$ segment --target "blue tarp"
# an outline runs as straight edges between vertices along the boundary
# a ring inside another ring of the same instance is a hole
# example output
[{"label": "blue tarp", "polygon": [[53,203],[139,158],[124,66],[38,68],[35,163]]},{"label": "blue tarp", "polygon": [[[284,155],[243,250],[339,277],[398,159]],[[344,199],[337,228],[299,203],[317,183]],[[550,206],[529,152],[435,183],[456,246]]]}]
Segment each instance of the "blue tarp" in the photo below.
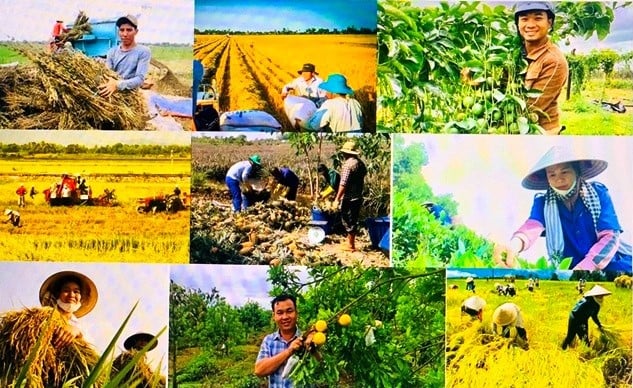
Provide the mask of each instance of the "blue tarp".
[{"label": "blue tarp", "polygon": [[157,93],[153,93],[149,95],[148,105],[149,103],[151,111],[154,108],[158,109],[159,113],[163,115],[170,115],[184,117],[193,117],[192,106],[192,99],[184,97],[168,96],[161,95]]}]

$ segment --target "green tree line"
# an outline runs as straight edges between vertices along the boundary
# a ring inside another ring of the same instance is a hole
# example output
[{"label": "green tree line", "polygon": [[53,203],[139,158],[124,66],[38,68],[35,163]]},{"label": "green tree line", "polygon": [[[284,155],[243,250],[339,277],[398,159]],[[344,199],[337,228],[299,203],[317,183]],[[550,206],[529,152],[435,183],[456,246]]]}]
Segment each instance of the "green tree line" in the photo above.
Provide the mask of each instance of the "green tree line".
[{"label": "green tree line", "polygon": [[187,145],[151,145],[129,144],[118,143],[110,145],[99,145],[90,147],[78,144],[74,144],[62,145],[42,141],[38,142],[30,142],[25,144],[5,143],[0,143],[0,152],[6,156],[7,154],[22,155],[51,154],[111,154],[118,155],[151,156],[165,155],[179,157],[186,157],[190,156],[190,147]]}]

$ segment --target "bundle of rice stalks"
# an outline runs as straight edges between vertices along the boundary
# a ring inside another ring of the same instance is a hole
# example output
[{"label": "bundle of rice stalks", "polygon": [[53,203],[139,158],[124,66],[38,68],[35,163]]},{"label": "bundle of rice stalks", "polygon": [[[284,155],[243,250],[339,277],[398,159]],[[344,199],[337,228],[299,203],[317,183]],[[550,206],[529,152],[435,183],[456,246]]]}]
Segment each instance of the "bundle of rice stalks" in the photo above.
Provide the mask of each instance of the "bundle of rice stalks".
[{"label": "bundle of rice stalks", "polygon": [[12,45],[11,49],[16,50],[30,60],[31,64],[4,69],[0,68],[0,114],[8,129],[87,129],[140,130],[144,129],[147,115],[144,99],[139,91],[120,91],[105,99],[98,95],[98,86],[110,78],[117,78],[116,73],[108,69],[105,65],[87,57],[81,53],[64,51],[59,53],[52,54],[43,49],[30,45]]},{"label": "bundle of rice stalks", "polygon": [[84,35],[92,32],[92,28],[89,23],[89,19],[87,15],[82,11],[80,11],[75,20],[71,29],[67,32],[60,35],[60,39],[63,44],[68,41],[73,42],[81,39]]},{"label": "bundle of rice stalks", "polygon": [[[143,356],[138,360],[136,364],[126,375],[123,381],[130,382],[134,381],[138,384],[137,387],[142,388],[156,388],[165,387],[166,382],[163,376],[153,372]],[[111,375],[114,376],[122,370],[129,363],[133,361],[133,359],[137,352],[136,350],[131,350],[122,353],[113,360]]]},{"label": "bundle of rice stalks", "polygon": [[608,352],[602,365],[603,376],[608,387],[631,387],[633,382],[632,373],[633,368],[631,352],[624,349],[616,349],[616,350]]},{"label": "bundle of rice stalks", "polygon": [[[13,384],[32,351],[34,357],[27,374],[26,381],[26,387],[60,387],[66,382],[74,378],[75,385],[80,386],[98,361],[99,357],[92,347],[82,339],[75,339],[68,346],[61,348],[55,348],[52,344],[53,337],[56,329],[68,325],[58,311],[50,307],[41,308],[26,308],[22,310],[6,312],[0,319],[0,386],[9,386]],[[39,348],[34,349],[39,336],[43,336]],[[98,380],[96,386],[101,386],[104,381]],[[47,325],[49,318],[51,322]]]},{"label": "bundle of rice stalks", "polygon": [[609,328],[603,326],[603,329],[597,337],[592,339],[589,347],[584,347],[580,354],[580,357],[585,360],[589,360],[600,356],[621,347],[623,343],[619,334],[615,331]]}]

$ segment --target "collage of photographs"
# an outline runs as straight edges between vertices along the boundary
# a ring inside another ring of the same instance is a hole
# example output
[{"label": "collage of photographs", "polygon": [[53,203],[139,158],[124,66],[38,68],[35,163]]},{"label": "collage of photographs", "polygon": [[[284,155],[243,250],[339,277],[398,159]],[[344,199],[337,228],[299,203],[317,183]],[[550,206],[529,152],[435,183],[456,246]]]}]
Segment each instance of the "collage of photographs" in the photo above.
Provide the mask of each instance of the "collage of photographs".
[{"label": "collage of photographs", "polygon": [[0,28],[0,211],[4,212],[0,229],[0,387],[68,388],[73,387],[217,388],[364,387],[505,387],[633,387],[633,201],[625,199],[633,192],[633,2],[552,1],[329,0],[307,3],[285,0],[0,0],[4,20]]}]

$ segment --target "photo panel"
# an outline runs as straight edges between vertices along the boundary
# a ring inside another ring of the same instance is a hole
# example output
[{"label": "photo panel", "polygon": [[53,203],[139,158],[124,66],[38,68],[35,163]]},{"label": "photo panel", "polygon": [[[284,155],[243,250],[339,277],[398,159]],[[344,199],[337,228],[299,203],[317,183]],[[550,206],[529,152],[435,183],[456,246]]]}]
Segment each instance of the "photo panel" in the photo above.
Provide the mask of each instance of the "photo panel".
[{"label": "photo panel", "polygon": [[[632,331],[631,274],[616,276],[600,272],[541,269],[456,268],[447,270],[446,319],[446,386],[465,387],[475,380],[487,382],[484,386],[505,386],[509,380],[519,387],[531,384],[541,386],[577,385],[603,387],[628,386],[631,382],[631,337]],[[538,363],[553,366],[548,368],[534,368]]]},{"label": "photo panel", "polygon": [[156,4],[140,1],[107,0],[85,1],[81,0],[61,1],[28,0],[14,3],[4,1],[2,5],[3,14],[10,16],[0,29],[0,128],[9,129],[138,130],[180,131],[193,129],[193,100],[191,96],[193,77],[191,57],[193,37],[193,1],[178,0]]},{"label": "photo panel", "polygon": [[171,270],[170,339],[170,377],[176,375],[179,383],[215,387],[246,385],[261,386],[273,383],[301,385],[306,384],[347,387],[358,386],[444,386],[444,347],[445,271],[441,269],[416,272],[402,269],[323,266],[314,268],[289,266],[173,265]]},{"label": "photo panel", "polygon": [[[452,268],[483,268],[487,267],[537,269],[597,269],[615,272],[632,272],[630,247],[633,212],[628,196],[633,184],[630,173],[632,137],[561,137],[557,138],[498,136],[394,135],[394,140],[393,265],[423,267],[431,265],[446,265]],[[567,162],[572,162],[565,174],[578,177],[562,183],[552,180],[559,193],[549,187],[545,171]]]},{"label": "photo panel", "polygon": [[[2,338],[0,342],[0,385],[9,386],[19,380],[18,375],[30,355],[36,355],[26,376],[27,385],[60,386],[74,378],[76,384],[88,383],[90,373],[97,377],[93,384],[104,384],[115,381],[119,372],[125,377],[114,385],[123,386],[137,379],[146,383],[160,380],[165,387],[168,366],[169,282],[169,265],[49,263],[1,262],[0,267],[0,334]],[[132,374],[126,374],[123,368],[133,362]],[[96,365],[100,359],[104,362],[100,370]],[[151,288],[138,286],[152,284]]]},{"label": "photo panel", "polygon": [[390,139],[388,135],[369,135],[349,136],[338,134],[316,134],[296,133],[283,135],[275,133],[206,134],[192,136],[192,180],[191,263],[210,264],[291,264],[312,266],[325,265],[339,265],[388,266],[390,245],[390,166],[391,160]]},{"label": "photo panel", "polygon": [[88,133],[73,131],[0,131],[1,206],[3,210],[3,222],[0,226],[0,260],[45,261],[60,261],[185,263],[189,261],[189,244],[191,147],[189,134],[182,133],[128,132],[94,132]]},{"label": "photo panel", "polygon": [[196,102],[196,129],[201,130],[246,131],[260,128],[285,131],[376,132],[376,62],[377,54],[376,31],[376,3],[362,0],[301,3],[286,0],[271,2],[261,0],[235,1],[195,0],[194,54]]},{"label": "photo panel", "polygon": [[471,2],[378,0],[378,90],[377,129],[390,132],[467,134],[633,135],[631,101],[631,70],[629,60],[633,45],[632,8],[615,3],[558,1],[554,2],[489,1]]}]

